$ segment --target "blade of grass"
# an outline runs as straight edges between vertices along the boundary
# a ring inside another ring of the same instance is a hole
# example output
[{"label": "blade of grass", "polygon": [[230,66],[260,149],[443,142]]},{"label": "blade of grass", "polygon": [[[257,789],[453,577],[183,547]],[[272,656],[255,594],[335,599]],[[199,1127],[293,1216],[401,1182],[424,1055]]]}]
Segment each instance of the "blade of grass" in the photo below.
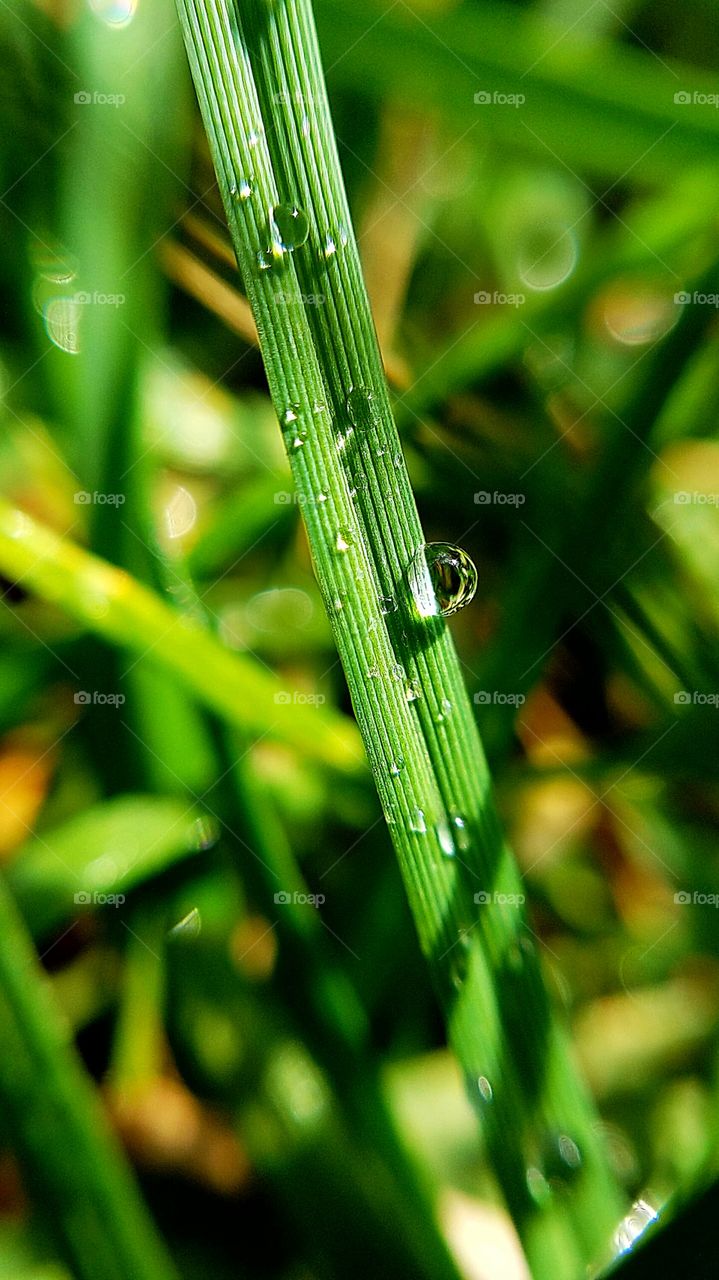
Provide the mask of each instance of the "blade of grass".
[{"label": "blade of grass", "polygon": [[3,1102],[3,1117],[20,1157],[28,1186],[50,1222],[77,1280],[173,1280],[174,1270],[148,1218],[135,1185],[92,1088],[67,1042],[67,1031],[49,995],[45,978],[4,880],[0,876],[0,1023],[3,1049],[0,1059],[0,1092]]},{"label": "blade of grass", "polygon": [[[441,618],[419,623],[405,575],[424,542],[388,402],[388,395],[363,285],[329,118],[311,15],[305,3],[236,6],[219,0],[179,0],[179,11],[235,249],[260,335],[272,397],[281,422],[290,427],[288,450],[316,569],[419,932],[474,1104],[483,1117],[490,1155],[537,1276],[574,1276],[604,1249],[618,1212],[618,1198],[595,1136],[593,1111],[567,1054],[565,1033],[553,1016],[522,911],[521,882],[496,820],[484,758],[451,639]],[[310,239],[294,251],[269,250],[269,214],[277,205],[298,206],[309,219]],[[566,1199],[552,1195],[558,1138],[569,1135],[578,1153],[576,1167],[558,1174],[569,1185]],[[351,411],[347,397],[359,387],[363,409]],[[478,911],[486,893],[508,895]],[[302,301],[321,296],[321,307]]]},{"label": "blade of grass", "polygon": [[184,618],[131,576],[87,552],[0,499],[0,566],[8,579],[23,582],[24,587],[54,603],[98,635],[175,675],[203,704],[250,735],[267,735],[288,743],[337,770],[352,773],[361,768],[361,748],[353,725],[336,711],[296,704],[275,678],[264,672],[254,660],[227,651],[211,634]]}]

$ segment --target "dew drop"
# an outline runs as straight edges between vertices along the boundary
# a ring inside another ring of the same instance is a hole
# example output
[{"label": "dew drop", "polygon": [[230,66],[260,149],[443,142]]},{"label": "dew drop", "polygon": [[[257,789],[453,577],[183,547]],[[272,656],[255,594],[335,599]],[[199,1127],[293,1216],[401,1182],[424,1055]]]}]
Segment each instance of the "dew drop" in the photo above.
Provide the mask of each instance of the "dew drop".
[{"label": "dew drop", "polygon": [[416,701],[422,697],[422,689],[416,680],[410,678],[405,685],[405,697],[407,702],[411,703]]},{"label": "dew drop", "polygon": [[194,939],[201,933],[201,918],[199,909],[196,907],[189,912],[176,924],[169,930],[168,937],[178,937],[184,940]]},{"label": "dew drop", "polygon": [[346,408],[349,419],[357,429],[365,431],[377,426],[380,420],[380,416],[376,400],[372,391],[359,385],[350,389],[346,401]]},{"label": "dew drop", "polygon": [[247,143],[249,147],[256,147],[259,143],[263,129],[261,125],[260,125],[257,130],[252,130],[247,138]]},{"label": "dew drop", "polygon": [[253,194],[254,189],[250,180],[244,179],[239,184],[233,183],[230,189],[230,194],[233,199],[238,200],[248,200]]},{"label": "dew drop", "polygon": [[282,425],[288,427],[297,421],[300,408],[300,404],[294,403],[285,409],[282,418]]},{"label": "dew drop", "polygon": [[572,1180],[580,1170],[582,1163],[582,1156],[578,1145],[567,1133],[548,1130],[542,1137],[541,1160],[544,1175],[552,1186],[560,1186]]},{"label": "dew drop", "polygon": [[393,679],[399,681],[404,680],[406,676],[405,668],[400,664],[393,664],[390,672]]},{"label": "dew drop", "polygon": [[614,1236],[614,1245],[619,1253],[624,1253],[631,1249],[637,1239],[658,1216],[657,1211],[645,1199],[639,1199],[632,1206],[630,1213],[623,1219]]},{"label": "dew drop", "polygon": [[477,1086],[481,1099],[486,1103],[490,1103],[493,1099],[493,1088],[486,1076],[480,1075],[477,1080]]},{"label": "dew drop", "polygon": [[367,674],[367,679],[379,679],[381,674],[378,666],[374,665],[368,669]]},{"label": "dew drop", "polygon": [[268,249],[269,250],[258,250],[256,257],[257,265],[259,271],[267,271],[271,270],[274,264],[272,250]]},{"label": "dew drop", "polygon": [[460,851],[465,852],[469,849],[471,842],[471,837],[464,817],[458,813],[454,813],[451,820],[454,833],[454,838]]},{"label": "dew drop", "polygon": [[280,204],[273,208],[271,214],[271,228],[273,241],[281,251],[291,252],[300,247],[307,241],[309,233],[309,219],[303,211],[295,206],[287,204]]},{"label": "dew drop", "polygon": [[427,830],[425,815],[423,810],[416,808],[410,821],[409,829],[416,834],[425,835]]},{"label": "dew drop", "polygon": [[390,774],[395,777],[399,775],[405,766],[405,760],[401,757],[399,757],[393,761],[390,767]]},{"label": "dew drop", "polygon": [[445,818],[441,818],[436,825],[436,830],[439,843],[441,850],[445,857],[452,858],[456,856],[456,848],[453,837],[452,831],[448,822]]},{"label": "dew drop", "polygon": [[335,544],[337,552],[344,553],[354,544],[355,539],[352,531],[346,527],[342,527],[337,532]]},{"label": "dew drop", "polygon": [[379,601],[381,613],[386,616],[396,611],[397,609],[397,602],[393,596],[380,596]]},{"label": "dew drop", "polygon": [[451,713],[452,709],[452,702],[446,698],[441,700],[440,708],[435,717],[435,721],[438,725],[444,723],[447,718]]},{"label": "dew drop", "polygon": [[545,1205],[550,1199],[552,1194],[550,1185],[541,1170],[533,1166],[527,1169],[526,1176],[527,1185],[530,1195],[537,1205]]},{"label": "dew drop", "polygon": [[444,543],[425,543],[417,552],[409,565],[408,580],[417,612],[422,619],[440,615],[446,617],[452,615],[469,603],[474,595],[477,584],[477,570],[470,557],[460,548]]},{"label": "dew drop", "polygon": [[337,252],[337,247],[335,242],[330,233],[327,233],[325,237],[324,243],[322,251],[322,256],[327,260],[334,258]]}]

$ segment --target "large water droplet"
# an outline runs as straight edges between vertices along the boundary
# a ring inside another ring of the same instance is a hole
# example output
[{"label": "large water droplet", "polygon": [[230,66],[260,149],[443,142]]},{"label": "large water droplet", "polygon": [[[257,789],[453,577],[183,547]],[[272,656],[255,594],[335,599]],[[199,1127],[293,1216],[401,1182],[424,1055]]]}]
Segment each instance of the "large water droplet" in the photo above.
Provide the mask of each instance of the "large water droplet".
[{"label": "large water droplet", "polygon": [[409,825],[410,831],[422,835],[426,834],[427,829],[425,815],[422,809],[416,808],[412,814]]},{"label": "large water droplet", "polygon": [[441,818],[436,825],[436,829],[439,845],[445,857],[451,858],[456,855],[456,849],[450,825],[446,818]]},{"label": "large water droplet", "polygon": [[307,215],[300,209],[295,206],[285,204],[281,204],[274,207],[271,214],[271,228],[273,241],[282,251],[291,252],[303,245],[307,240],[309,233],[309,221]]},{"label": "large water droplet", "polygon": [[355,386],[350,389],[346,401],[346,410],[351,422],[357,429],[365,431],[377,426],[380,420],[379,410],[373,392],[368,388],[361,386]]},{"label": "large water droplet", "polygon": [[408,582],[418,614],[422,618],[437,616],[450,616],[468,604],[474,595],[477,584],[477,570],[472,560],[461,548],[444,543],[435,542],[425,544],[417,551],[410,564],[408,572]]},{"label": "large water droplet", "polygon": [[623,1253],[628,1251],[651,1223],[657,1219],[658,1213],[647,1200],[639,1199],[633,1205],[631,1211],[622,1221],[614,1236],[614,1243],[618,1252]]},{"label": "large water droplet", "polygon": [[477,1080],[477,1086],[481,1099],[486,1103],[490,1103],[493,1099],[493,1089],[491,1084],[487,1077],[480,1075]]}]

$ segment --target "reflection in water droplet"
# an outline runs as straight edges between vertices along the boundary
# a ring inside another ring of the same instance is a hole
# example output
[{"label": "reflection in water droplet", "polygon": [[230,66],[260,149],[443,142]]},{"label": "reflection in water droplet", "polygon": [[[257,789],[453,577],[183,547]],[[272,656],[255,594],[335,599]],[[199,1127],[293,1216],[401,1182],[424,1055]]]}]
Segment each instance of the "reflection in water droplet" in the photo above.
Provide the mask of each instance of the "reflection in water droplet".
[{"label": "reflection in water droplet", "polygon": [[456,848],[449,823],[445,818],[441,818],[436,825],[436,831],[441,850],[445,857],[450,858],[456,856]]},{"label": "reflection in water droplet", "polygon": [[424,811],[417,808],[412,816],[410,820],[409,829],[416,834],[426,834],[427,829]]},{"label": "reflection in water droplet", "polygon": [[471,837],[465,819],[459,814],[456,813],[452,815],[452,823],[454,830],[454,837],[460,851],[465,852],[469,849],[471,842]]},{"label": "reflection in water droplet", "polygon": [[248,179],[244,179],[238,184],[233,184],[230,190],[230,194],[234,199],[243,200],[247,200],[252,196],[254,188],[252,184]]},{"label": "reflection in water droplet", "polygon": [[372,391],[362,386],[351,387],[346,400],[346,410],[352,424],[358,429],[364,431],[376,426],[380,420],[379,411],[376,400]]},{"label": "reflection in water droplet", "polygon": [[406,682],[405,689],[405,697],[407,702],[411,703],[421,698],[422,696],[422,690],[417,680],[411,679]]},{"label": "reflection in water droplet", "polygon": [[490,1103],[493,1099],[493,1089],[489,1080],[484,1076],[479,1076],[477,1080],[477,1086],[480,1096],[485,1103]]},{"label": "reflection in water droplet", "polygon": [[335,545],[338,552],[343,553],[347,551],[355,542],[354,532],[345,526],[339,529],[337,532]]},{"label": "reflection in water droplet", "polygon": [[188,940],[198,937],[201,931],[201,918],[199,909],[195,907],[175,925],[168,932],[168,937],[179,937],[183,940]]},{"label": "reflection in water droplet", "polygon": [[470,557],[460,548],[444,543],[429,543],[423,545],[413,557],[408,570],[408,581],[417,612],[422,619],[437,616],[450,616],[468,604],[474,596],[477,584],[477,571]]},{"label": "reflection in water droplet", "polygon": [[167,537],[173,540],[183,537],[193,528],[197,518],[197,507],[194,497],[184,486],[177,486],[164,507],[164,524]]},{"label": "reflection in water droplet", "polygon": [[271,214],[271,230],[273,242],[279,249],[290,253],[304,244],[307,240],[309,233],[309,221],[307,215],[297,207],[286,204],[281,204],[274,207]]},{"label": "reflection in water droplet", "polygon": [[90,9],[109,27],[117,29],[127,26],[133,20],[139,0],[89,0]]},{"label": "reflection in water droplet", "polygon": [[651,1223],[658,1219],[658,1212],[645,1199],[639,1199],[634,1203],[630,1212],[622,1221],[614,1236],[614,1244],[618,1253],[623,1253],[628,1251]]},{"label": "reflection in water droplet", "polygon": [[522,282],[530,288],[540,292],[549,291],[565,281],[574,269],[578,256],[578,244],[576,235],[572,230],[558,223],[549,222],[530,229],[517,253],[517,269]]},{"label": "reflection in water droplet", "polygon": [[69,354],[78,354],[80,350],[79,333],[78,334],[81,312],[81,305],[71,297],[61,297],[52,299],[45,304],[44,311],[44,322],[46,331],[53,344],[61,350]]}]

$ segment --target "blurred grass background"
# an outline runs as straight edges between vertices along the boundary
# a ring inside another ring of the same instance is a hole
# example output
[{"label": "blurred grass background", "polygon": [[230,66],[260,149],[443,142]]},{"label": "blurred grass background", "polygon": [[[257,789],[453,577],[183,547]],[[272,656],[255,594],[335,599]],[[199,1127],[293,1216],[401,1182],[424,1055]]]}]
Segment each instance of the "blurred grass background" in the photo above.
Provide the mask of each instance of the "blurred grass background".
[{"label": "blurred grass background", "polygon": [[[308,554],[169,0],[24,1],[0,7],[5,132],[0,147],[2,262],[0,484],[9,503],[153,589],[176,613],[146,633],[129,583],[86,571],[70,554],[36,591],[14,569],[23,520],[1,522],[0,850],[12,899],[2,909],[0,1029],[8,1049],[0,1076],[0,1277],[105,1276],[80,1183],[62,1192],[72,1129],[58,1083],[20,1043],[21,1010],[52,995],[128,1155],[181,1277],[449,1276],[441,1235],[467,1277],[520,1277],[524,1270],[428,987],[397,870],[360,748]],[[481,570],[478,599],[452,622],[528,895],[548,982],[567,1011],[629,1211],[615,1246],[622,1252],[667,1203],[710,1184],[717,1171],[717,932],[719,453],[715,427],[719,119],[714,81],[719,35],[710,3],[439,3],[362,7],[320,0],[317,15],[343,165],[404,444],[428,537],[464,545]],[[15,906],[35,940],[48,981],[15,992],[12,977]],[[192,635],[207,625],[244,666],[193,663]],[[682,1246],[697,1274],[708,1249],[708,1210]]]}]

